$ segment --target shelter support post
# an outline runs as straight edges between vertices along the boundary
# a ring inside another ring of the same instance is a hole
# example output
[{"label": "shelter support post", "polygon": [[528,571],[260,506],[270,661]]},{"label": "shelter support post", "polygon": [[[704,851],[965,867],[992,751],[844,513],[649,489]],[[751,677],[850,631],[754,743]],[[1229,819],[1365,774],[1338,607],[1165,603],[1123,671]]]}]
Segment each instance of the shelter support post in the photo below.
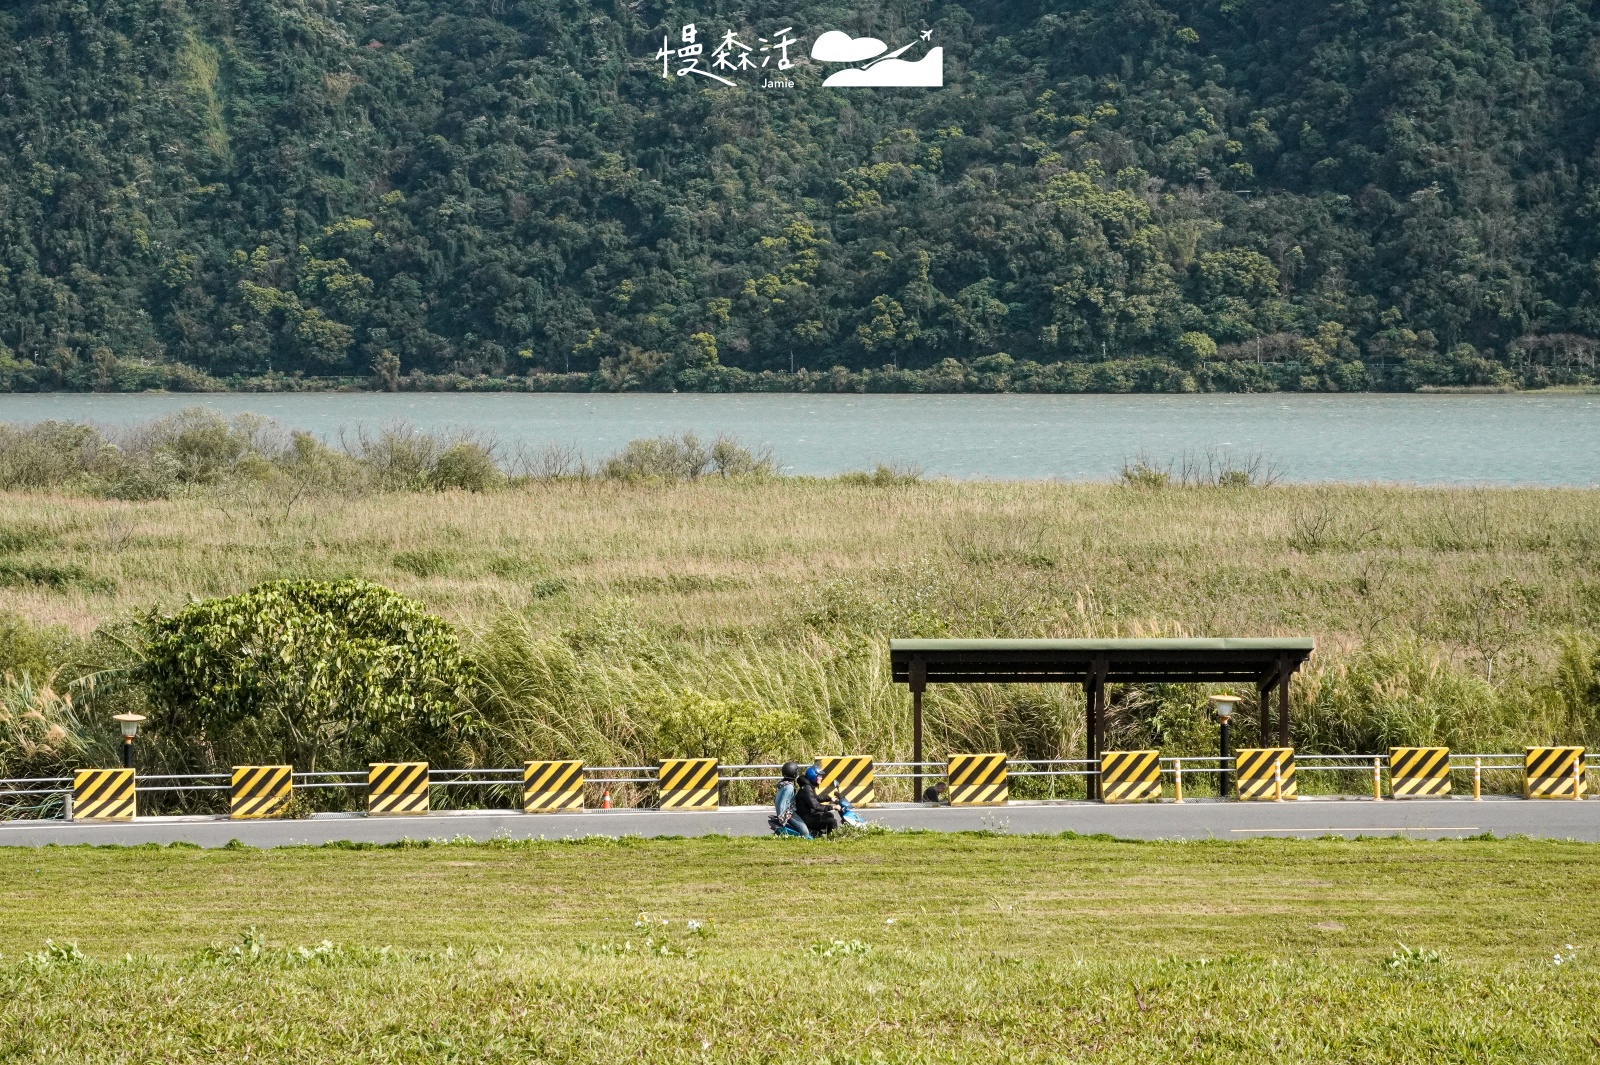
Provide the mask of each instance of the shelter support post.
[{"label": "shelter support post", "polygon": [[1258,684],[1259,736],[1258,745],[1263,746],[1268,745],[1271,732],[1271,715],[1273,691],[1273,685],[1269,682]]},{"label": "shelter support post", "polygon": [[[1097,736],[1099,722],[1098,689],[1092,674],[1084,681],[1084,687],[1086,714],[1086,758],[1094,765],[1098,764]],[[1086,797],[1090,799],[1097,798],[1098,773],[1086,777]]]},{"label": "shelter support post", "polygon": [[1086,778],[1088,782],[1088,798],[1099,801],[1102,797],[1099,764],[1104,751],[1105,679],[1109,666],[1105,659],[1096,659],[1085,681],[1086,708],[1087,712],[1086,735],[1087,756],[1091,763],[1091,775]]},{"label": "shelter support post", "polygon": [[926,662],[922,659],[912,659],[909,668],[909,686],[911,690],[913,703],[913,766],[912,782],[913,790],[912,802],[923,802],[922,772],[923,752],[923,714],[922,707],[923,693],[926,687]]},{"label": "shelter support post", "polygon": [[1288,660],[1280,660],[1278,668],[1279,696],[1278,707],[1278,747],[1290,747],[1289,705],[1290,693],[1290,682],[1292,668]]}]

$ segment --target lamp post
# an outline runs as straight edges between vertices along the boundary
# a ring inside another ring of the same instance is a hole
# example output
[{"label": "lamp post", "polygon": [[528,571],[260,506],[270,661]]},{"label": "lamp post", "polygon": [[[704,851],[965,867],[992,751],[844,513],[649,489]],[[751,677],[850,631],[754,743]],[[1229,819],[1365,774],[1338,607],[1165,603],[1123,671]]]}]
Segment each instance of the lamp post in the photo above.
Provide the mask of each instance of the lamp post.
[{"label": "lamp post", "polygon": [[1242,697],[1231,695],[1213,695],[1209,698],[1220,724],[1220,754],[1222,761],[1222,769],[1219,782],[1219,797],[1227,799],[1232,789],[1232,774],[1229,760],[1231,755],[1230,740],[1230,730],[1231,720]]},{"label": "lamp post", "polygon": [[122,757],[122,764],[124,768],[132,768],[132,746],[140,724],[147,719],[144,715],[133,713],[120,713],[113,716],[113,720],[119,722],[123,736]]}]

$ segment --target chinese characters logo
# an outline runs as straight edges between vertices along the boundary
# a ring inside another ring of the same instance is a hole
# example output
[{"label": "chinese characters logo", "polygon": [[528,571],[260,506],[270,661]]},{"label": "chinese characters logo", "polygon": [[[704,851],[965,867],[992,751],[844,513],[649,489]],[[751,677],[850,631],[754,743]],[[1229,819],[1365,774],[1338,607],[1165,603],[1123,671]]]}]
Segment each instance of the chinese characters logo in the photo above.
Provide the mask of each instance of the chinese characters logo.
[{"label": "chinese characters logo", "polygon": [[663,37],[662,45],[655,57],[662,62],[662,78],[668,78],[671,62],[675,59],[680,63],[676,73],[678,77],[697,74],[731,87],[736,83],[715,71],[722,70],[732,74],[745,70],[759,70],[769,67],[776,53],[778,71],[786,71],[795,66],[788,50],[800,41],[790,36],[792,25],[775,32],[776,41],[765,37],[756,38],[762,54],[759,64],[754,61],[752,46],[740,40],[735,31],[727,31],[709,58],[709,69],[700,66],[704,45],[698,42],[698,27],[690,22],[681,28],[681,47],[672,48],[670,35]]}]

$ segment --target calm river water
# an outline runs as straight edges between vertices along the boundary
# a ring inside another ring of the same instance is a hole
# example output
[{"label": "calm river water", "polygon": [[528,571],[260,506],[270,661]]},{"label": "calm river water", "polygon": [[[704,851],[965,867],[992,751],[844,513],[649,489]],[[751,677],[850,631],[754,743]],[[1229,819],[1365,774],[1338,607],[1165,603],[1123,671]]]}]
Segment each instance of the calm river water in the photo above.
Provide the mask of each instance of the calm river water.
[{"label": "calm river water", "polygon": [[942,396],[688,395],[382,394],[194,395],[0,394],[0,421],[84,420],[111,425],[150,419],[198,404],[229,414],[250,410],[330,438],[341,428],[405,422],[429,430],[472,430],[510,444],[561,443],[597,458],[638,437],[691,430],[707,437],[726,432],[749,445],[768,446],[790,473],[825,474],[889,463],[920,466],[929,475],[1029,479],[1105,479],[1139,456],[1163,463],[1215,451],[1240,459],[1260,455],[1287,480],[1554,485],[1600,485],[1600,395],[1288,395],[1108,396],[960,395]]}]

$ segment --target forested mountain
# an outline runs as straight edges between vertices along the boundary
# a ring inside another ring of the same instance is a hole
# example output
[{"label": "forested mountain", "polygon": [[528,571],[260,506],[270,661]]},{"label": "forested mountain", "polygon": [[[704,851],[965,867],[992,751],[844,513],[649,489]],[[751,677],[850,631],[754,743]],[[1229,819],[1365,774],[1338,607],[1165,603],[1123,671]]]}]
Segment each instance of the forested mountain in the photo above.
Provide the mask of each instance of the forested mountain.
[{"label": "forested mountain", "polygon": [[[1590,381],[1600,332],[1600,25],[1581,0],[1080,0],[862,4],[725,0],[694,7],[635,0],[0,0],[0,386],[18,388],[208,387],[220,382],[289,387],[299,378],[363,378],[385,387],[720,388],[1353,389]],[[829,68],[805,57],[823,30],[943,50],[943,88],[824,88]],[[705,44],[702,69],[728,30],[757,50],[790,27],[793,88],[761,88],[772,69],[728,80],[663,73],[663,37],[678,50],[689,22]]]}]

